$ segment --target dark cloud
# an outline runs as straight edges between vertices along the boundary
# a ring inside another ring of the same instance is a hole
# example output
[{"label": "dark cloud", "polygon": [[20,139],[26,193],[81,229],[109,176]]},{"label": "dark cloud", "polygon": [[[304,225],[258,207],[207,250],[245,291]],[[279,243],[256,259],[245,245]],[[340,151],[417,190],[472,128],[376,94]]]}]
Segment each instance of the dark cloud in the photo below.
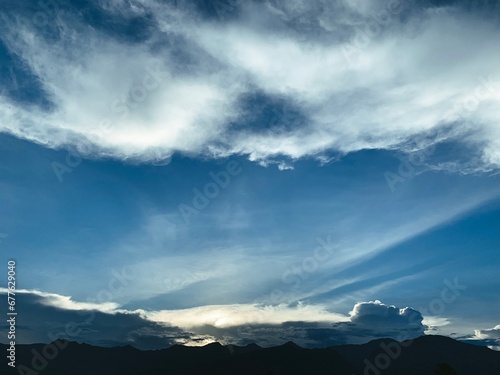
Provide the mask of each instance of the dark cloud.
[{"label": "dark cloud", "polygon": [[[16,303],[19,314],[16,318],[17,322],[17,330],[16,339],[18,343],[41,343],[50,342],[57,338],[103,346],[131,345],[141,349],[153,349],[171,346],[175,344],[194,341],[201,336],[184,331],[180,328],[157,323],[146,320],[137,313],[121,312],[110,313],[93,309],[78,310],[59,307],[65,301],[53,295],[46,296],[35,293],[18,293]],[[2,323],[1,328],[6,329],[7,325]]]},{"label": "dark cloud", "polygon": [[[354,343],[363,343],[373,339],[386,337],[402,340],[413,338],[423,335],[425,327],[422,323],[422,317],[419,312],[410,308],[401,309],[383,304],[378,301],[357,303],[351,313],[351,322],[340,322],[336,323],[292,321],[276,324],[263,323],[229,327],[216,327],[212,325],[198,326],[188,331],[178,327],[149,321],[138,313],[119,309],[111,305],[103,305],[89,306],[59,295],[36,292],[18,293],[17,308],[20,313],[17,319],[17,342],[22,343],[49,342],[59,338],[102,346],[131,345],[141,349],[153,349],[166,347],[176,344],[204,344],[214,340],[227,344],[245,345],[251,343],[256,343],[264,347],[278,345],[292,341],[304,347],[325,347],[334,345]],[[3,323],[0,328],[5,329],[9,327]]]}]

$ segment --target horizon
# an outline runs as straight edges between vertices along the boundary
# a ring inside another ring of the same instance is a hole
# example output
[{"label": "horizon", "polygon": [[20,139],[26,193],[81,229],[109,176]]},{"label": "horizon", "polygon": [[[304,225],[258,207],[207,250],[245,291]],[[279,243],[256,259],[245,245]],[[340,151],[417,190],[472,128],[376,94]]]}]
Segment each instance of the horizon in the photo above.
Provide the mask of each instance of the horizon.
[{"label": "horizon", "polygon": [[[405,342],[412,343],[416,340],[427,338],[435,337],[447,339],[459,343],[473,346],[482,347],[494,352],[499,352],[499,351],[488,347],[480,343],[477,343],[473,340],[465,341],[447,336],[427,334],[411,339],[400,341],[387,337],[373,339],[363,343],[351,344],[337,344],[325,347],[315,348],[302,347],[293,341],[289,341],[273,346],[261,346],[255,343],[248,343],[244,345],[228,344],[224,344],[218,341],[207,343],[201,346],[192,346],[184,344],[175,343],[167,347],[151,349],[142,349],[129,344],[122,344],[111,346],[102,346],[88,343],[83,341],[81,342],[64,339],[57,339],[51,342],[42,342],[18,344],[21,346],[26,346],[30,347],[34,346],[55,347],[58,352],[63,351],[69,344],[81,345],[85,345],[103,349],[132,348],[139,351],[158,351],[167,350],[173,347],[180,346],[187,348],[203,348],[214,345],[226,348],[231,352],[230,347],[244,348],[249,347],[257,347],[260,349],[269,349],[286,346],[293,345],[303,349],[328,349],[337,347],[352,346],[365,346],[371,343],[389,341],[399,343]],[[0,343],[0,345],[10,345],[7,343]]]}]

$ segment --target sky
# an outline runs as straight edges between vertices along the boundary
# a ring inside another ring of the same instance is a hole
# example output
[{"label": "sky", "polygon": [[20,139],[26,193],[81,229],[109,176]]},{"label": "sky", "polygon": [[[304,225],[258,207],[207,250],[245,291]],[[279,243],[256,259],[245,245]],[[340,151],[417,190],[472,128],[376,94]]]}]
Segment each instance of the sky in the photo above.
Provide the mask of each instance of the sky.
[{"label": "sky", "polygon": [[[102,0],[96,1],[42,0],[0,4],[0,251],[2,263],[16,260],[17,343],[52,342],[56,337],[103,346],[132,345],[145,350],[180,344],[196,346],[208,343],[278,345],[291,340],[304,347],[323,347],[389,337],[402,340],[435,333],[500,350],[500,230],[500,48],[500,1],[334,0],[216,0],[210,1]],[[0,289],[6,302],[6,282]]]}]

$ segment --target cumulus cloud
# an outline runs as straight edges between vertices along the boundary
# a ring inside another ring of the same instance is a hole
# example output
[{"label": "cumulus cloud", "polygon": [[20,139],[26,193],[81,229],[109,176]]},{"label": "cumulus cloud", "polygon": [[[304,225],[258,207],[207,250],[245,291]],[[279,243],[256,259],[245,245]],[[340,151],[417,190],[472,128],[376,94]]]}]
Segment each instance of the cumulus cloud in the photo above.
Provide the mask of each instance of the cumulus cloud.
[{"label": "cumulus cloud", "polygon": [[[389,337],[401,340],[410,339],[422,335],[424,329],[419,312],[409,308],[400,309],[385,305],[378,301],[358,303],[354,307],[350,317],[346,315],[329,311],[321,305],[306,305],[301,303],[275,306],[253,305],[226,305],[197,307],[189,309],[149,311],[143,310],[128,310],[111,303],[90,303],[74,301],[71,297],[31,290],[19,290],[18,309],[24,313],[19,316],[17,324],[17,342],[22,343],[49,342],[58,338],[104,346],[129,345],[144,349],[161,348],[176,344],[196,346],[216,341],[226,344],[241,344],[256,343],[262,346],[275,346],[291,340],[305,347],[325,347],[331,345],[351,343],[363,343],[376,338]],[[7,291],[4,287],[0,293],[5,295]]]},{"label": "cumulus cloud", "polygon": [[392,327],[407,326],[411,326],[422,327],[423,316],[417,311],[412,308],[398,308],[394,306],[389,306],[384,304],[378,300],[374,301],[357,303],[350,313],[352,322],[360,325]]},{"label": "cumulus cloud", "polygon": [[[42,88],[39,95],[51,102],[50,106],[28,105],[3,92],[0,108],[0,130],[52,147],[70,147],[84,154],[150,161],[163,160],[174,152],[216,156],[242,154],[265,164],[274,161],[282,169],[290,168],[288,161],[312,155],[323,161],[329,152],[346,153],[364,149],[408,149],[408,143],[450,127],[443,138],[472,146],[481,155],[467,170],[490,170],[500,165],[499,53],[494,43],[499,32],[493,19],[479,9],[467,9],[461,1],[444,6],[426,6],[404,1],[297,1],[229,2],[222,13],[218,2],[209,3],[204,11],[187,2],[108,2],[92,6],[94,13],[103,13],[118,25],[134,20],[143,27],[133,33],[119,32],[96,22],[83,11],[63,8],[51,24],[52,32],[21,16],[4,17],[6,29],[2,39],[10,54],[20,58]],[[256,131],[250,119],[248,101],[257,93],[265,94],[264,98],[280,98],[296,108],[293,127],[283,126],[282,121],[276,121]]]}]

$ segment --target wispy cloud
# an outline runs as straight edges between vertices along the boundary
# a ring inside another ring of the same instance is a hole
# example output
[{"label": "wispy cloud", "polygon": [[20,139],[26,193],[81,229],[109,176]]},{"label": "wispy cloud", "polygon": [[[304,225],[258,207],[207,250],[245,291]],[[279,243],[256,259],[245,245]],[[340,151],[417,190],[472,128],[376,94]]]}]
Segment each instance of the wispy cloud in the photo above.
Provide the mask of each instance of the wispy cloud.
[{"label": "wispy cloud", "polygon": [[[325,157],[325,153],[333,151],[343,153],[366,149],[402,149],[414,138],[452,125],[456,131],[448,135],[480,150],[481,158],[471,170],[498,168],[499,111],[500,87],[498,69],[500,56],[494,43],[498,30],[481,12],[465,12],[460,5],[443,7],[420,8],[411,2],[401,2],[397,8],[383,1],[374,1],[368,6],[358,2],[252,2],[240,4],[234,16],[218,22],[201,17],[191,7],[176,7],[172,4],[137,1],[134,7],[115,2],[104,11],[118,17],[143,17],[149,24],[147,36],[140,44],[114,37],[104,30],[86,27],[77,13],[65,12],[58,18],[59,36],[50,42],[31,24],[14,19],[9,20],[3,39],[12,53],[21,57],[38,78],[53,105],[51,110],[24,106],[5,97],[0,108],[1,130],[54,147],[71,146],[88,155],[109,155],[117,158],[149,161],[165,158],[175,151],[198,155],[245,154],[252,160],[267,161],[277,158]],[[262,132],[249,132],[244,121],[244,98],[257,91],[284,98],[300,111],[303,119],[292,130],[273,127]],[[346,58],[346,48],[354,49],[356,64]],[[388,21],[380,22],[382,12],[390,17]]]}]

